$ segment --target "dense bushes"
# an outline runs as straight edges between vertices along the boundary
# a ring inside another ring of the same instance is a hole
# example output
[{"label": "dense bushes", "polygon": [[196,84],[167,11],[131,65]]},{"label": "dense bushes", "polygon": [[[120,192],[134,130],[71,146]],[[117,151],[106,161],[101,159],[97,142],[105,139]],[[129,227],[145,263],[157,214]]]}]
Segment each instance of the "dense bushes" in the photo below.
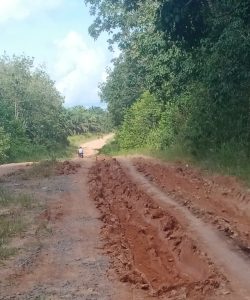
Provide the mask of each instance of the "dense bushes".
[{"label": "dense bushes", "polygon": [[145,92],[139,100],[133,104],[126,114],[124,121],[119,131],[118,136],[118,142],[121,148],[126,149],[136,148],[140,148],[147,145],[150,139],[150,135],[157,129],[161,114],[161,107],[157,103],[154,97],[147,92]]},{"label": "dense bushes", "polygon": [[1,129],[0,146],[0,162],[17,160],[23,158],[30,159],[39,154],[47,152],[54,146],[61,147],[65,147],[67,144],[68,131],[65,120],[65,110],[62,105],[63,103],[63,98],[55,88],[54,83],[42,69],[34,67],[33,59],[23,56],[19,57],[13,56],[14,57],[2,56],[0,59],[0,125]]},{"label": "dense bushes", "polygon": [[101,86],[101,98],[107,102],[110,112],[118,126],[117,145],[122,149],[134,149],[143,148],[164,150],[177,147],[198,160],[216,160],[216,157],[226,165],[230,161],[233,166],[241,163],[242,167],[250,156],[250,39],[250,1],[243,0],[210,1],[206,0],[198,1],[179,0],[139,1],[135,0],[110,2],[109,0],[87,0],[97,17],[89,32],[96,38],[103,30],[113,34],[109,44],[117,43],[121,51],[121,55],[110,72],[106,83]]}]

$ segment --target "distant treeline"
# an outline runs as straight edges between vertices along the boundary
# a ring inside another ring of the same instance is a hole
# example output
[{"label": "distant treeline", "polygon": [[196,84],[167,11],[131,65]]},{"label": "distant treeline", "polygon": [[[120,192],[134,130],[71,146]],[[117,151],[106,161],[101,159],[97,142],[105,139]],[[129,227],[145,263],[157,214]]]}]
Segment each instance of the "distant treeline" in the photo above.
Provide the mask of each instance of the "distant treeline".
[{"label": "distant treeline", "polygon": [[0,58],[0,162],[35,159],[47,154],[56,152],[66,148],[68,144],[68,135],[81,134],[89,132],[102,132],[109,131],[111,126],[109,120],[108,113],[102,109],[97,107],[93,107],[89,109],[79,106],[67,109],[63,105],[64,99],[55,87],[54,83],[43,69],[35,66],[32,58],[21,56],[17,56],[9,57],[5,55]]},{"label": "distant treeline", "polygon": [[118,45],[121,52],[120,56],[114,60],[114,68],[110,69],[107,81],[101,85],[101,97],[108,105],[108,109],[116,126],[118,127],[117,142],[120,149],[135,149],[144,148],[166,150],[170,148],[178,147],[197,158],[205,159],[219,156],[225,158],[229,163],[233,160],[249,161],[250,153],[250,0],[144,0],[119,0],[115,1],[103,0],[85,0],[96,19],[89,29],[91,35],[96,38],[106,30],[110,35],[109,44],[111,48]]}]

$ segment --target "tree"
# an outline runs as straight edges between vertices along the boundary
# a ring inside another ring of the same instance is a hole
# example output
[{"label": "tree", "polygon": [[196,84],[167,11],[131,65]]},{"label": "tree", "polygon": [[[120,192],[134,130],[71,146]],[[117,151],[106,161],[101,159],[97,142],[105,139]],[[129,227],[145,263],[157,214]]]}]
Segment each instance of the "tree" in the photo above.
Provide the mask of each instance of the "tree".
[{"label": "tree", "polygon": [[[228,0],[224,1],[214,0],[161,0],[157,1],[149,0],[141,1],[133,0],[119,1],[105,0],[86,0],[96,18],[90,29],[91,34],[95,39],[104,31],[108,32],[111,37],[108,42],[112,46],[116,42],[121,51],[121,56],[114,64],[114,69],[110,71],[107,80],[101,87],[101,98],[108,103],[108,108],[116,124],[123,128],[123,123],[129,126],[128,119],[133,126],[137,126],[128,115],[135,112],[129,108],[136,106],[137,101],[141,101],[139,94],[149,90],[156,104],[160,107],[164,104],[165,111],[162,115],[159,124],[160,135],[164,141],[159,145],[181,142],[182,146],[194,153],[201,155],[208,151],[219,151],[225,144],[238,146],[241,152],[248,156],[250,152],[250,103],[249,99],[250,69],[250,54],[249,50],[250,36],[250,2],[246,0]],[[136,137],[131,130],[131,146]],[[125,139],[128,145],[128,134]],[[179,121],[183,116],[183,124]]]},{"label": "tree", "polygon": [[47,149],[53,144],[58,146],[67,144],[68,129],[65,125],[65,117],[63,105],[63,98],[56,89],[53,82],[42,68],[34,68],[34,62],[32,58],[21,56],[17,56],[9,57],[5,55],[0,58],[0,125],[4,130],[9,138],[10,143],[16,147],[11,147],[7,152],[8,156],[13,158],[25,152],[25,155],[35,147]]},{"label": "tree", "polygon": [[67,112],[69,122],[68,126],[71,135],[76,134],[83,134],[88,132],[92,133],[103,132],[108,132],[112,127],[111,123],[109,123],[109,120],[108,113],[102,109],[98,107],[92,107],[88,109],[82,106],[76,106],[68,109]]},{"label": "tree", "polygon": [[115,126],[119,125],[123,122],[124,115],[133,102],[136,101],[142,92],[145,85],[139,69],[137,64],[134,64],[132,60],[131,60],[125,56],[124,57],[120,56],[114,63],[114,69],[108,71],[108,77],[107,82],[100,84],[100,96],[102,100],[108,104],[108,110],[110,113]]},{"label": "tree", "polygon": [[141,148],[145,147],[148,143],[149,138],[151,133],[157,128],[160,119],[161,113],[162,108],[158,105],[156,100],[149,92],[145,92],[137,102],[135,102],[127,112],[125,116],[124,121],[119,131],[118,138],[118,144],[122,149]]}]

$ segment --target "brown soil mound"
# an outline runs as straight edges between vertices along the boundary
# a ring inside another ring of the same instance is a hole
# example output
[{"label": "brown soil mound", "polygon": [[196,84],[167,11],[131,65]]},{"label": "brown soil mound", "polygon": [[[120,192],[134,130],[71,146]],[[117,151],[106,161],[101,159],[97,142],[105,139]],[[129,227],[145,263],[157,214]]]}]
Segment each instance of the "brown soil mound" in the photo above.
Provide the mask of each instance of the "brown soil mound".
[{"label": "brown soil mound", "polygon": [[102,233],[106,242],[105,250],[111,257],[114,268],[123,282],[129,282],[156,295],[163,295],[171,299],[210,299],[223,280],[205,254],[201,252],[174,215],[156,205],[152,199],[131,182],[115,159],[98,161],[89,173],[90,193],[101,213],[101,219],[104,223]]},{"label": "brown soil mound", "polygon": [[57,163],[55,170],[56,170],[56,175],[65,175],[76,174],[78,170],[81,166],[80,164],[69,161],[63,161],[65,162],[61,162]]},{"label": "brown soil mound", "polygon": [[214,225],[227,236],[247,254],[250,254],[250,192],[239,183],[233,177],[219,176],[211,176],[205,175],[200,171],[184,165],[178,164],[165,164],[146,159],[141,158],[132,160],[138,171],[143,173],[149,179],[158,185],[173,198],[192,211],[193,214]]}]

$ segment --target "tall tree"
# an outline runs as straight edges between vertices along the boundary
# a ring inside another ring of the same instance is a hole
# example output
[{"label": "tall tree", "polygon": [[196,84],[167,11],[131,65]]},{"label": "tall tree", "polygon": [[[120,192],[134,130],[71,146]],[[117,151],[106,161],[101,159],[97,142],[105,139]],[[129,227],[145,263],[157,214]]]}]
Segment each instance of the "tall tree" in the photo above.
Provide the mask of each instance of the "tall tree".
[{"label": "tall tree", "polygon": [[[53,82],[48,76],[44,70],[40,68],[35,68],[33,59],[25,56],[17,56],[9,57],[5,55],[0,58],[0,125],[8,135],[11,145],[15,145],[15,147],[10,147],[9,152],[9,156],[17,156],[17,152],[28,151],[30,144],[30,149],[34,146],[46,148],[51,148],[51,145],[67,145],[68,128],[65,126],[64,117],[63,98],[56,89]],[[16,151],[14,155],[12,151]]]}]

